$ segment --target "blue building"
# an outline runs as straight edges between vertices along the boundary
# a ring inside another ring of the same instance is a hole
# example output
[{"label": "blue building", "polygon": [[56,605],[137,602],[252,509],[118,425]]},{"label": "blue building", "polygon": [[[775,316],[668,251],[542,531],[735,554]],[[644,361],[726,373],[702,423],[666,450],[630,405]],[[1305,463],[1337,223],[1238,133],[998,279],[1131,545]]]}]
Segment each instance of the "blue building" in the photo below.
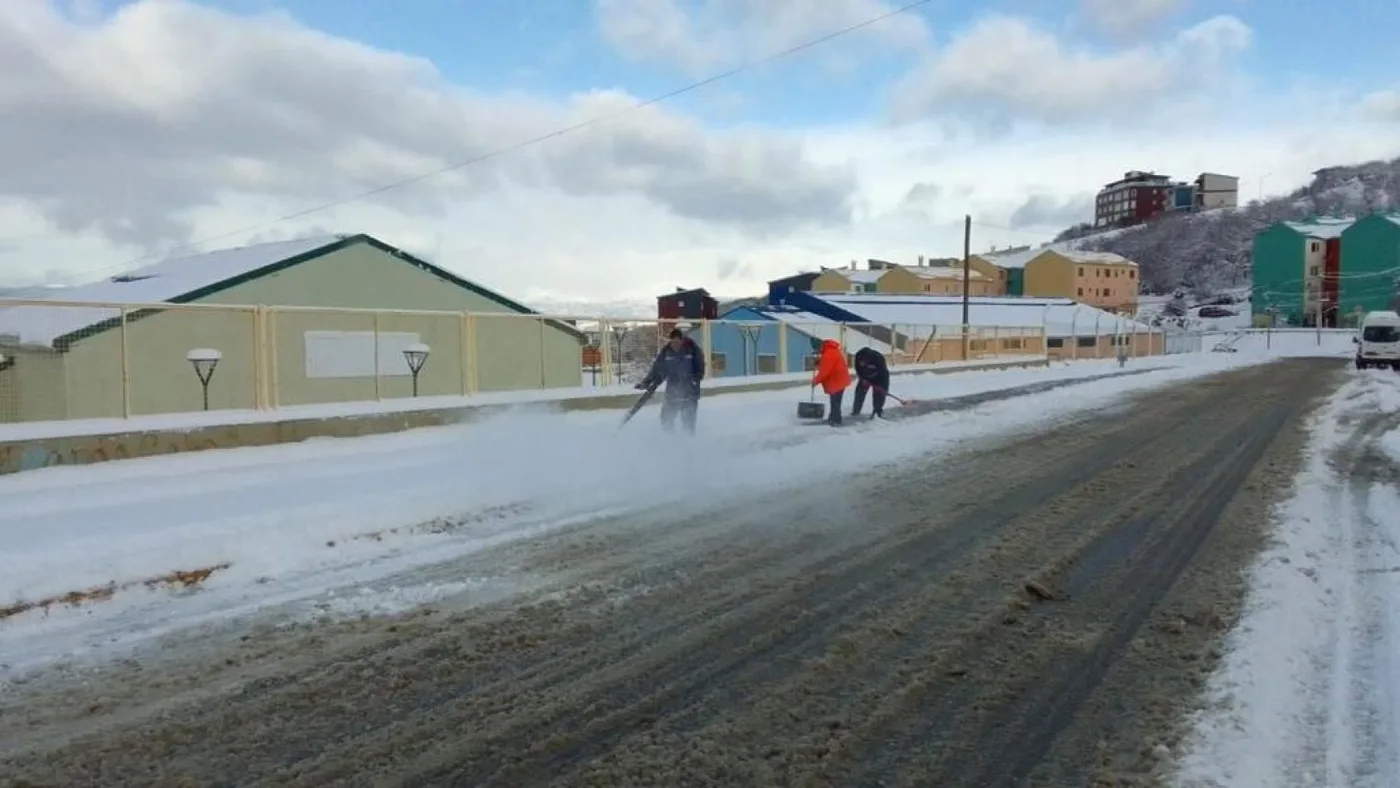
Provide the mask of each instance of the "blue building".
[{"label": "blue building", "polygon": [[[826,304],[827,309],[850,317],[840,320],[790,306],[748,306],[735,308],[721,315],[720,322],[710,324],[711,359],[711,377],[724,377],[777,373],[784,368],[779,362],[782,326],[786,325],[786,372],[793,373],[814,370],[815,355],[811,340],[841,339],[841,322],[861,322],[862,318]],[[891,352],[888,345],[849,328],[845,335],[848,354],[860,347],[870,346],[887,355]],[[809,296],[814,302],[825,303]]]}]

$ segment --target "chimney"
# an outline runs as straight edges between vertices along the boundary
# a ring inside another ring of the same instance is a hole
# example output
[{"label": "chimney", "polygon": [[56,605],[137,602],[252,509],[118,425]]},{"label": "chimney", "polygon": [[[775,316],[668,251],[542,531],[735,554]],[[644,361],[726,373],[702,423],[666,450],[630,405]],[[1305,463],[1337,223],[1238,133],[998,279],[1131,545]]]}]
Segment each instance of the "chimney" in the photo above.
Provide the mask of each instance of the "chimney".
[{"label": "chimney", "polygon": [[854,260],[851,260],[849,266],[849,270],[854,271],[858,270],[858,261]]},{"label": "chimney", "polygon": [[918,255],[917,267],[925,267],[925,259],[924,255]]}]

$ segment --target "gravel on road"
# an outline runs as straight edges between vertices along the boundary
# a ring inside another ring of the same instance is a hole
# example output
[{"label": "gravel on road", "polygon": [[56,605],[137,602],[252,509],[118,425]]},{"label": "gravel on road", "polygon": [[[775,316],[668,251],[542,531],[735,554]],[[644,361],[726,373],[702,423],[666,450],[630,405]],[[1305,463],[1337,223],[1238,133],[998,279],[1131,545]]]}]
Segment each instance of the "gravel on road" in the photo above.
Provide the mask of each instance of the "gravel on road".
[{"label": "gravel on road", "polygon": [[932,456],[745,500],[705,501],[608,518],[421,571],[431,580],[488,573],[531,579],[511,598],[476,606],[434,605],[408,615],[245,628],[64,680],[37,678],[0,699],[0,784],[72,786],[725,786],[1100,786],[1156,784],[1238,611],[1247,566],[1267,537],[1271,502],[1288,489],[1300,455],[1303,415],[1339,381],[1337,361],[1289,360],[1232,371],[1143,394],[1118,407],[951,457]]}]

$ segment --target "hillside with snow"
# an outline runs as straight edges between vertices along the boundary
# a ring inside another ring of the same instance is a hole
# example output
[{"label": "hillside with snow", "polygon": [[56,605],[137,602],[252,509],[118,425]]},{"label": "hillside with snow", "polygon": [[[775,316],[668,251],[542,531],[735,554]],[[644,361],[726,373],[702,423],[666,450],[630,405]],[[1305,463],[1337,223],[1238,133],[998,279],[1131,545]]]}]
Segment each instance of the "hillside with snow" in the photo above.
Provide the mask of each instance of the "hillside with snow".
[{"label": "hillside with snow", "polygon": [[1178,289],[1199,293],[1212,293],[1249,284],[1253,236],[1275,222],[1300,220],[1312,215],[1362,215],[1375,211],[1400,210],[1400,157],[1389,161],[1376,161],[1355,165],[1330,167],[1316,172],[1311,183],[1287,196],[1251,203],[1238,209],[1221,209],[1194,214],[1175,215],[1141,226],[1089,235],[1084,224],[1068,229],[1057,238],[1054,246],[1117,253],[1139,263],[1145,292],[1168,293]]}]

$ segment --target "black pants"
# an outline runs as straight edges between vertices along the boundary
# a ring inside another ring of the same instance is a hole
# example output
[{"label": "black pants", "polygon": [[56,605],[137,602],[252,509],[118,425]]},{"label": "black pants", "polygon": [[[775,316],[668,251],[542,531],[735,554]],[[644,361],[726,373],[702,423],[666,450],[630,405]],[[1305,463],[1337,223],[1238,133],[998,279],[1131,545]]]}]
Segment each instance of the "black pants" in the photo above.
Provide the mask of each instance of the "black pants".
[{"label": "black pants", "polygon": [[698,399],[687,397],[668,397],[663,400],[660,416],[663,428],[669,432],[674,430],[676,418],[679,416],[685,431],[691,434],[695,433],[698,407]]},{"label": "black pants", "polygon": [[827,423],[834,425],[840,425],[842,422],[842,404],[844,396],[844,390],[840,390],[829,395],[830,399],[830,405]]},{"label": "black pants", "polygon": [[[876,387],[871,397],[872,411],[875,416],[882,416],[886,398],[887,382],[883,384],[876,381],[873,385]],[[861,380],[856,387],[853,399],[852,417],[859,415],[863,407],[867,392],[873,387],[871,382]]]}]

